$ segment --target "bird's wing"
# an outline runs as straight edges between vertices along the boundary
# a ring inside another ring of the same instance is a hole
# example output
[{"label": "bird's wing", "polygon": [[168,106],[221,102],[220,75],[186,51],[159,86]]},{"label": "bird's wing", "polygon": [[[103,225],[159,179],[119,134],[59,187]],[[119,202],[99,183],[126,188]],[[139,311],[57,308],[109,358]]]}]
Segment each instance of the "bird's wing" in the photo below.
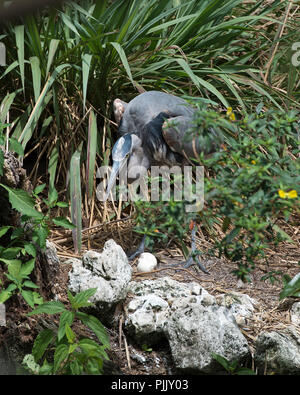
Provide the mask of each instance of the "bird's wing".
[{"label": "bird's wing", "polygon": [[197,139],[188,132],[193,126],[193,120],[191,117],[179,116],[177,117],[172,117],[165,121],[162,127],[162,132],[164,139],[172,151],[182,155],[188,159],[198,157],[199,153],[201,152],[201,148]]},{"label": "bird's wing", "polygon": [[171,116],[192,116],[194,112],[193,108],[189,106],[187,102],[179,97],[159,91],[149,91],[136,96],[133,100],[131,100],[125,108],[123,105],[124,111],[122,114],[122,121],[119,130],[119,134],[130,133],[139,133],[142,128],[156,117],[159,113],[164,112],[168,113]]},{"label": "bird's wing", "polygon": [[216,132],[213,128],[209,128],[206,130],[199,130],[193,117],[177,116],[179,117],[171,117],[164,122],[162,126],[162,134],[165,141],[172,151],[182,155],[188,159],[195,159],[203,152],[207,155],[219,149],[223,141],[223,136]]}]

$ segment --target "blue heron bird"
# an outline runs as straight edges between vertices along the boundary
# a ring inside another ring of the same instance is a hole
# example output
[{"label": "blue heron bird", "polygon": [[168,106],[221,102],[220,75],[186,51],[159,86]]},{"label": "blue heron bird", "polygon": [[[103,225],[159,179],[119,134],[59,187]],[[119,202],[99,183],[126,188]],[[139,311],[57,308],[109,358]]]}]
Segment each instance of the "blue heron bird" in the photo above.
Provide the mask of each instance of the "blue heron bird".
[{"label": "blue heron bird", "polygon": [[[188,162],[189,158],[195,157],[204,150],[195,139],[187,141],[184,137],[187,131],[193,124],[195,109],[184,100],[176,96],[162,92],[156,91],[151,91],[140,94],[128,103],[116,98],[113,103],[114,109],[114,113],[118,126],[118,133],[121,135],[113,147],[112,153],[113,165],[105,196],[104,201],[107,199],[119,173],[127,163],[128,183],[133,182],[140,175],[136,173],[131,176],[131,168],[137,168],[140,166],[144,169],[148,169],[153,165],[182,165]],[[191,256],[186,262],[186,267],[191,265],[194,259],[202,271],[208,273],[199,260],[198,257],[194,258]],[[142,242],[138,250],[129,258],[132,258],[144,251],[145,235]],[[196,251],[195,240],[195,235],[196,229],[194,225],[192,232],[192,251]]]}]

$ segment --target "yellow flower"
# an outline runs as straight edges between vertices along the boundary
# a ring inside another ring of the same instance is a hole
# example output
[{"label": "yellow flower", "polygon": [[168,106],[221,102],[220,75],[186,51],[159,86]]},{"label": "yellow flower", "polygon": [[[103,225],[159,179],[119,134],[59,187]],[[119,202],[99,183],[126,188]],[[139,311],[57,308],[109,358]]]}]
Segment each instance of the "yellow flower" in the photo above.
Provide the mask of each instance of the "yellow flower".
[{"label": "yellow flower", "polygon": [[257,163],[255,162],[257,161],[253,160],[252,159],[251,164],[255,165]]},{"label": "yellow flower", "polygon": [[297,192],[296,190],[292,190],[288,192],[286,192],[280,189],[279,191],[278,189],[278,193],[280,197],[284,199],[285,198],[291,198],[289,199],[297,198],[298,194],[297,196]]},{"label": "yellow flower", "polygon": [[231,107],[228,107],[227,110],[226,115],[229,116],[230,120],[235,121],[236,119],[236,118],[233,112]]}]

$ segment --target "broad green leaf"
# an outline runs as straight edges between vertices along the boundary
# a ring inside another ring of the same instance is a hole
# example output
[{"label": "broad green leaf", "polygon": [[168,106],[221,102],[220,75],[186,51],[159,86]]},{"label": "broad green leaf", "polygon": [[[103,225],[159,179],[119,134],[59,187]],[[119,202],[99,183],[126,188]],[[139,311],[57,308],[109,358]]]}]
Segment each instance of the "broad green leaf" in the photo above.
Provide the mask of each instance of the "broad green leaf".
[{"label": "broad green leaf", "polygon": [[[12,228],[12,226],[2,226],[4,227],[0,227],[0,238],[5,235],[8,231],[8,230]],[[1,154],[1,149],[0,152]]]},{"label": "broad green leaf", "polygon": [[35,263],[35,258],[34,258],[29,261],[25,263],[22,264],[20,270],[20,275],[23,277],[28,276],[33,271]]},{"label": "broad green leaf", "polygon": [[29,288],[39,289],[38,288],[40,287],[38,286],[31,281],[30,280],[26,280],[23,282],[23,286],[25,286]]},{"label": "broad green leaf", "polygon": [[69,354],[69,346],[66,344],[61,344],[56,347],[54,355],[54,373],[56,373],[62,367],[64,363],[67,359]]},{"label": "broad green leaf", "polygon": [[66,218],[62,217],[58,217],[53,219],[52,220],[55,225],[63,227],[67,229],[72,229],[70,230],[77,228]]},{"label": "broad green leaf", "polygon": [[73,308],[78,309],[82,307],[85,307],[92,304],[88,302],[88,299],[92,297],[97,291],[97,288],[90,288],[75,295],[74,299],[72,300],[74,301],[72,304]]},{"label": "broad green leaf", "polygon": [[95,317],[81,312],[76,312],[75,316],[77,317],[87,326],[94,332],[100,341],[103,345],[109,348],[110,346],[110,340],[106,330],[99,320]]},{"label": "broad green leaf", "polygon": [[4,303],[12,296],[12,292],[10,291],[4,290],[0,292],[0,303]]},{"label": "broad green leaf", "polygon": [[66,311],[66,309],[64,305],[61,302],[57,301],[49,301],[51,302],[46,302],[39,306],[35,309],[27,314],[29,315],[27,316],[32,316],[32,315],[44,313],[47,314],[57,314]]},{"label": "broad green leaf", "polygon": [[18,255],[22,249],[21,247],[8,247],[10,248],[5,248],[0,255],[1,257],[1,258],[10,260],[11,259],[17,258]]},{"label": "broad green leaf", "polygon": [[74,318],[74,313],[68,310],[66,310],[61,314],[60,318],[59,327],[57,337],[58,335],[58,341],[60,341],[64,336],[66,332],[66,325],[67,323],[70,327],[72,323]]},{"label": "broad green leaf", "polygon": [[32,353],[34,357],[36,362],[38,362],[42,357],[48,346],[51,342],[54,339],[55,335],[52,330],[48,329],[47,329],[40,331],[36,338],[33,346]]},{"label": "broad green leaf", "polygon": [[18,140],[12,137],[10,138],[9,139],[9,150],[15,152],[20,156],[24,156],[24,151],[23,147],[18,141]]},{"label": "broad green leaf", "polygon": [[300,297],[300,273],[299,273],[287,284],[286,284],[282,291],[281,290],[279,300],[281,300],[289,296],[295,296]]},{"label": "broad green leaf", "polygon": [[46,186],[45,182],[44,184],[39,185],[34,189],[33,193],[36,195],[40,194],[45,188]]},{"label": "broad green leaf", "polygon": [[26,192],[22,190],[14,189],[2,184],[0,184],[3,188],[7,190],[9,194],[9,200],[13,208],[20,212],[21,214],[26,215],[35,219],[39,219],[40,221],[43,217],[43,214],[35,210],[34,205],[35,207],[35,202],[33,198]]},{"label": "broad green leaf", "polygon": [[34,296],[32,291],[22,289],[21,292],[21,294],[27,303],[31,308],[34,308]]},{"label": "broad green leaf", "polygon": [[74,343],[76,339],[76,335],[75,334],[72,330],[69,324],[68,323],[67,321],[65,324],[65,333],[69,343]]}]

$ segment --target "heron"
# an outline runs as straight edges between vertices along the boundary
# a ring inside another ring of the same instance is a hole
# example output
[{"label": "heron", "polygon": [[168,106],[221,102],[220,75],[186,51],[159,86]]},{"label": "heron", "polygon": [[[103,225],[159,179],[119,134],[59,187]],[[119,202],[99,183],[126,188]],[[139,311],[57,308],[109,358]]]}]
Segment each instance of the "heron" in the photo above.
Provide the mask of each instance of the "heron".
[{"label": "heron", "polygon": [[[196,109],[189,104],[183,99],[174,95],[158,91],[149,91],[138,95],[128,103],[116,98],[113,103],[114,113],[118,128],[119,137],[112,150],[113,165],[106,192],[103,200],[106,201],[109,195],[118,175],[124,166],[127,164],[128,182],[132,183],[141,175],[136,172],[132,174],[131,169],[136,168],[148,169],[154,165],[183,165],[189,162],[191,157],[197,157],[200,152],[205,151],[205,147],[199,146],[199,141],[185,138],[187,131],[193,126]],[[203,272],[208,273],[197,257],[191,254],[184,266],[188,267],[195,262]],[[144,251],[145,235],[139,248],[129,259],[132,259]],[[196,250],[195,238],[196,228],[195,223],[192,229],[192,254]]]}]

